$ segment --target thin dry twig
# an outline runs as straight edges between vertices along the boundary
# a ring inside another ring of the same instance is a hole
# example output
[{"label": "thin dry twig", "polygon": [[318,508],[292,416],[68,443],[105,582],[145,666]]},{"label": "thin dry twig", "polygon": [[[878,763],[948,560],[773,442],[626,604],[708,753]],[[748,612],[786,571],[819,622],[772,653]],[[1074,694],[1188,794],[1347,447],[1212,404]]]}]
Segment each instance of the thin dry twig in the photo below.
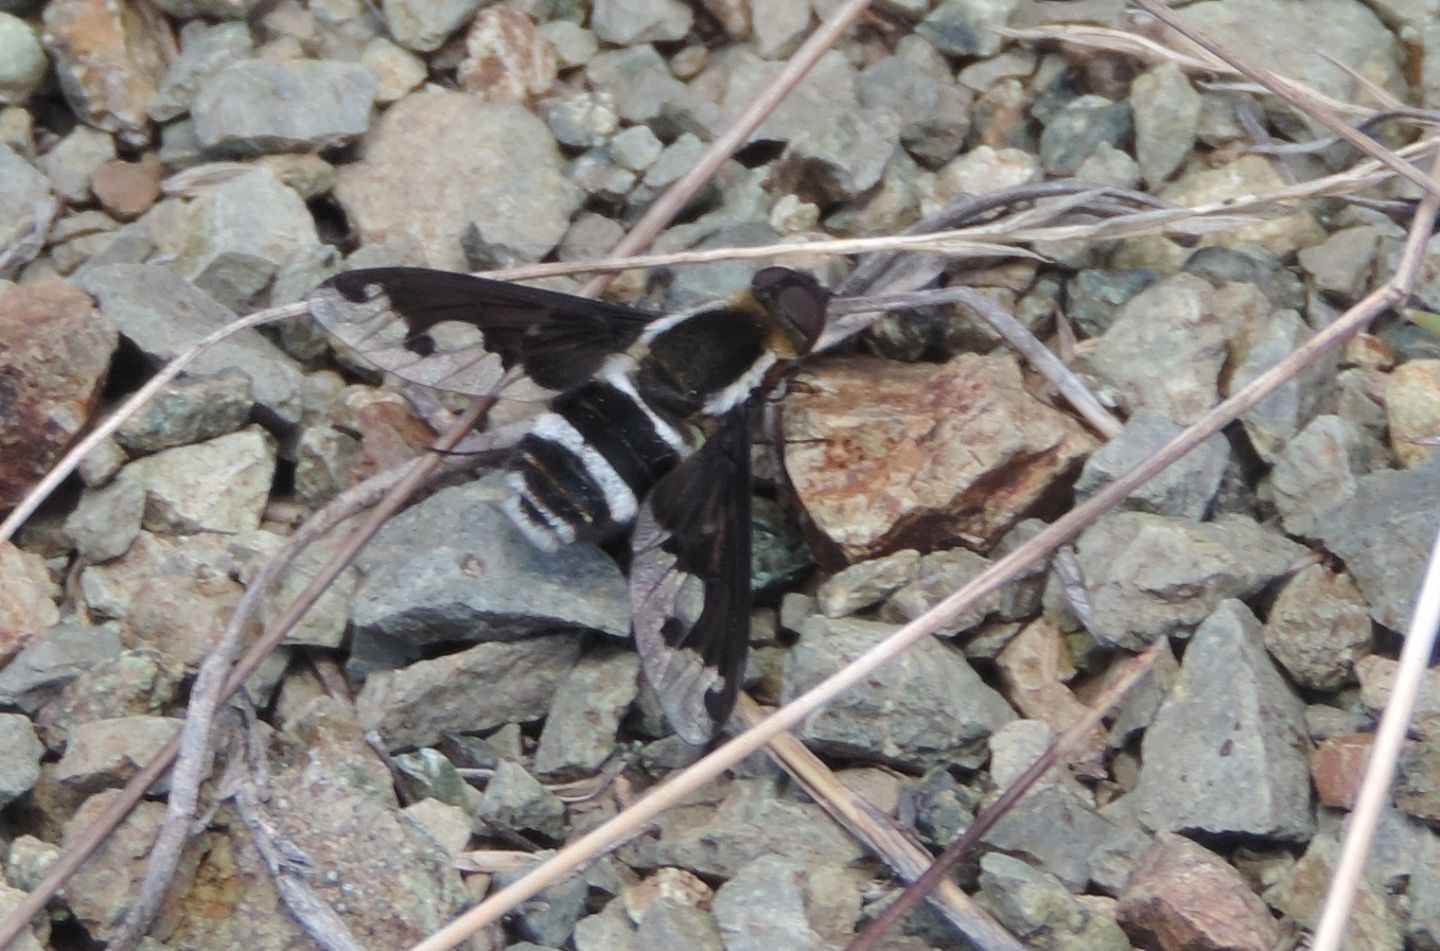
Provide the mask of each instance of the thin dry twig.
[{"label": "thin dry twig", "polygon": [[847,946],[846,951],[870,951],[891,927],[933,889],[948,881],[947,874],[1047,771],[1091,742],[1105,714],[1128,693],[1153,666],[1162,651],[1168,647],[1168,639],[1161,637],[1142,653],[1133,658],[1119,677],[1089,705],[1085,713],[1059,737],[996,799],[978,814],[972,825],[937,857],[921,877],[905,889],[904,893]]},{"label": "thin dry twig", "polygon": [[[1316,928],[1314,951],[1336,951],[1340,944],[1381,811],[1388,798],[1389,789],[1411,713],[1433,649],[1440,620],[1440,536],[1437,537],[1403,646],[1389,701],[1378,727],[1347,833]],[[1420,203],[1396,272],[1385,286],[1406,299],[1416,280],[1440,211],[1440,190],[1430,189]],[[1440,153],[1430,166],[1433,179],[1440,184]]]},{"label": "thin dry twig", "polygon": [[[920,880],[932,861],[930,853],[914,842],[889,819],[843,782],[791,733],[781,733],[768,744],[767,751],[817,802],[829,815],[886,862],[899,878],[908,882]],[[986,912],[977,906],[957,885],[947,880],[941,882],[928,896],[934,909],[953,925],[977,951],[1022,951],[1023,946]],[[742,693],[734,715],[737,723],[748,728],[759,722],[764,715],[763,708]]]},{"label": "thin dry twig", "polygon": [[270,309],[241,318],[218,329],[198,342],[189,350],[171,361],[69,451],[25,497],[0,525],[0,542],[7,541],[49,496],[75,469],[81,460],[112,434],[167,384],[196,359],[231,335],[266,324],[306,313],[306,306],[302,303]]}]

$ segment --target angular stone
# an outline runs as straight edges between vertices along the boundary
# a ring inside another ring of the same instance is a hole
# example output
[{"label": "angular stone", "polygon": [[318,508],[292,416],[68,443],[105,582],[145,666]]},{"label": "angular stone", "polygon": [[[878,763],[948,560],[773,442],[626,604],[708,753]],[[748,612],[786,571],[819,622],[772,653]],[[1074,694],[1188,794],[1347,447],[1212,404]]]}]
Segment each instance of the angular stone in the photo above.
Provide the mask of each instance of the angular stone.
[{"label": "angular stone", "polygon": [[376,77],[360,64],[325,61],[276,61],[258,59],[235,62],[202,81],[190,109],[200,146],[213,155],[251,155],[296,151],[317,151],[347,144],[367,131]]},{"label": "angular stone", "polygon": [[1059,879],[1001,852],[989,852],[980,858],[979,899],[1026,948],[1046,948],[1055,951],[1130,951],[1131,945],[1116,922],[1114,904],[1099,905],[1097,899],[1073,895]]},{"label": "angular stone", "polygon": [[1209,524],[1140,513],[1121,512],[1106,517],[1080,535],[1075,550],[1093,608],[1087,628],[1101,643],[1137,651],[1159,636],[1182,636],[1210,615],[1224,599],[1250,597],[1308,555],[1306,549],[1242,516],[1224,516]]},{"label": "angular stone", "polygon": [[945,547],[947,542],[991,543],[1021,518],[1094,446],[1094,440],[1074,421],[1028,395],[1013,357],[962,354],[943,366],[901,366],[876,360],[840,360],[798,377],[784,415],[785,467],[821,539],[853,560],[921,542],[926,548]]},{"label": "angular stone", "polygon": [[72,730],[64,755],[57,765],[55,776],[58,781],[74,788],[91,793],[124,784],[178,733],[183,721],[175,718],[152,716],[135,716],[81,723]]},{"label": "angular stone", "polygon": [[615,749],[616,733],[622,718],[637,695],[639,666],[638,656],[629,649],[601,649],[581,659],[557,693],[547,715],[534,756],[534,770],[541,777],[557,780],[576,779],[594,774]]},{"label": "angular stone", "polygon": [[1290,579],[1277,595],[1266,622],[1264,636],[1267,649],[1301,687],[1331,691],[1354,680],[1354,662],[1370,652],[1373,639],[1368,607],[1352,579],[1347,574],[1332,572],[1323,565],[1308,565]]},{"label": "angular stone", "polygon": [[716,892],[713,909],[727,951],[766,951],[777,948],[815,948],[836,946],[852,937],[860,909],[860,890],[843,869],[800,858],[775,855],[761,857],[744,866]]},{"label": "angular stone", "polygon": [[[958,650],[933,637],[923,641],[807,721],[800,734],[819,748],[841,755],[876,757],[913,769],[923,769],[940,761],[982,763],[987,738],[1015,715],[1003,699],[980,680]],[[805,624],[800,641],[785,658],[783,701],[790,701],[894,631],[891,627],[866,621],[814,618]]]},{"label": "angular stone", "polygon": [[1357,425],[1339,416],[1320,415],[1311,420],[1303,429],[1287,442],[1275,460],[1270,476],[1270,484],[1275,506],[1288,533],[1303,537],[1314,537],[1321,524],[1354,496],[1358,486],[1358,480],[1367,470],[1366,436]]},{"label": "angular stone", "polygon": [[[102,312],[120,328],[121,333],[149,359],[159,364],[175,358],[206,336],[235,319],[234,313],[194,286],[160,265],[114,264],[85,273],[77,282],[97,298]],[[198,376],[222,373],[237,367],[250,377],[255,401],[285,423],[299,421],[301,373],[296,363],[256,330],[249,330],[223,340],[193,362],[187,371]]]},{"label": "angular stone", "polygon": [[578,638],[572,634],[556,634],[508,643],[489,643],[431,660],[417,662],[401,670],[372,672],[356,698],[357,714],[366,731],[376,730],[391,749],[433,745],[447,732],[480,732],[508,723],[524,723],[542,718],[578,655]]},{"label": "angular stone", "polygon": [[1308,742],[1303,704],[1263,650],[1260,623],[1240,601],[1224,601],[1194,634],[1182,663],[1180,679],[1142,740],[1142,774],[1132,798],[1135,816],[1151,828],[1224,835],[1243,834],[1284,842],[1306,841],[1313,832],[1314,821],[1309,804]]},{"label": "angular stone", "polygon": [[0,378],[6,380],[4,402],[5,425],[0,431],[0,510],[12,507],[50,468],[86,424],[103,385],[117,337],[113,321],[96,312],[92,300],[82,292],[54,281],[0,289]]},{"label": "angular stone", "polygon": [[[543,122],[518,104],[476,102],[474,97],[458,92],[423,91],[404,98],[388,109],[365,143],[363,160],[344,167],[335,194],[363,243],[382,243],[400,236],[418,237],[429,266],[453,270],[470,270],[464,244],[500,263],[538,260],[558,244],[581,197],[578,188],[561,175],[561,156]],[[527,162],[513,162],[514,154],[526,154]],[[415,142],[428,142],[428,148],[416,151]]]},{"label": "angular stone", "polygon": [[274,444],[264,430],[254,427],[196,445],[176,447],[135,461],[121,471],[119,478],[134,480],[145,491],[144,527],[150,531],[178,534],[213,532],[236,534],[257,529],[272,486],[276,464]]},{"label": "angular stone", "polygon": [[494,483],[472,483],[443,490],[391,520],[356,561],[366,577],[351,606],[355,635],[350,669],[361,672],[378,663],[394,667],[421,656],[427,645],[485,640],[513,640],[539,630],[585,627],[623,638],[630,632],[629,592],[617,565],[596,546],[573,545],[549,554],[531,545],[497,506],[507,489]]},{"label": "angular stone", "polygon": [[82,120],[97,129],[120,133],[124,139],[142,145],[149,136],[148,110],[166,74],[166,60],[160,35],[155,28],[160,21],[144,16],[132,6],[102,0],[59,0],[45,4],[44,15],[45,39],[67,102]]},{"label": "angular stone", "polygon": [[1134,115],[1136,152],[1143,178],[1152,188],[1158,186],[1181,165],[1195,145],[1202,99],[1182,70],[1176,64],[1167,62],[1153,68],[1135,78],[1131,91],[1131,104]]},{"label": "angular stone", "polygon": [[1132,940],[1142,945],[1169,948],[1223,948],[1235,951],[1271,951],[1280,937],[1279,928],[1266,907],[1239,872],[1214,853],[1177,834],[1161,831],[1133,870],[1118,906],[1119,921]]},{"label": "angular stone", "polygon": [[4,713],[0,715],[0,808],[3,808],[33,788],[40,776],[40,761],[45,751],[28,718],[20,714]]},{"label": "angular stone", "polygon": [[[1198,519],[1205,515],[1219,488],[1230,454],[1229,444],[1223,436],[1217,435],[1196,448],[1126,498],[1124,508],[1162,515]],[[1183,430],[1181,425],[1148,410],[1140,410],[1130,416],[1121,432],[1090,456],[1075,486],[1077,501],[1083,501],[1134,468]]]}]

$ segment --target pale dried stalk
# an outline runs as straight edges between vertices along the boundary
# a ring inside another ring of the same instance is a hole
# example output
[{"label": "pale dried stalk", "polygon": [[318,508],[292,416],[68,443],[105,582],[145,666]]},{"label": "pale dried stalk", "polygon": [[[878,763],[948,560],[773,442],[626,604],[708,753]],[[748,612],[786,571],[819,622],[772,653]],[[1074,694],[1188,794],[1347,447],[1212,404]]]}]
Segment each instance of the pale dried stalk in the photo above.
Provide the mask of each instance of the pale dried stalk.
[{"label": "pale dried stalk", "polygon": [[[862,797],[847,786],[817,757],[789,732],[779,734],[766,747],[767,753],[780,764],[833,819],[885,861],[900,879],[907,882],[919,881],[931,864],[933,857]],[[947,880],[940,882],[929,896],[933,909],[951,923],[977,951],[1023,951],[1023,946],[955,884]],[[763,708],[742,692],[734,714],[735,722],[748,729],[764,717]]]},{"label": "pale dried stalk", "polygon": [[114,432],[167,384],[196,359],[231,335],[272,322],[306,314],[306,305],[300,303],[261,311],[230,323],[208,335],[189,350],[171,361],[100,424],[68,451],[43,479],[33,487],[4,521],[0,523],[0,543],[10,540],[19,528],[49,496],[75,469],[83,458]]},{"label": "pale dried stalk", "polygon": [[[1437,537],[1407,633],[1389,699],[1379,724],[1339,859],[1316,928],[1314,951],[1338,951],[1381,811],[1388,799],[1391,781],[1420,686],[1427,671],[1440,621],[1440,536]],[[1414,219],[1399,266],[1387,286],[1407,298],[1423,259],[1440,209],[1440,189],[1428,190]],[[1431,164],[1431,177],[1440,184],[1440,154]]]}]

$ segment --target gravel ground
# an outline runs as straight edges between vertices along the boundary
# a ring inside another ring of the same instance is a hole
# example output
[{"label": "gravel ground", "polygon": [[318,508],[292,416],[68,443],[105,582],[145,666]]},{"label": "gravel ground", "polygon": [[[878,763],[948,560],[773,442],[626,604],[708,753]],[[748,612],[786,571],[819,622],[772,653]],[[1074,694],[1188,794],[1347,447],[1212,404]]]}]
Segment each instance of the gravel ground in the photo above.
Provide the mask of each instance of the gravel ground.
[{"label": "gravel ground", "polygon": [[[297,303],[338,270],[399,264],[468,271],[600,257],[763,88],[833,3],[652,0],[316,0],[0,0],[0,508],[12,508],[79,435],[162,365],[237,316]],[[941,849],[1147,646],[1164,640],[1158,664],[1074,760],[1019,803],[957,871],[961,886],[1026,949],[1267,950],[1299,943],[1321,903],[1440,511],[1440,237],[1432,239],[1409,305],[1299,375],[1042,563],[806,722],[799,734],[845,783],[928,848]],[[223,714],[197,828],[143,948],[311,948],[316,922],[363,948],[407,947],[701,753],[672,734],[628,644],[630,605],[621,567],[597,546],[536,551],[500,512],[501,482],[450,477],[392,520],[248,682],[251,715]],[[1038,241],[1021,254],[935,261],[929,279],[975,289],[1061,355],[1113,422],[1080,416],[968,305],[890,315],[792,380],[773,441],[757,442],[750,694],[769,705],[796,697],[1113,481],[1319,331],[1394,271],[1418,189],[1395,180],[1338,198],[1290,204],[1229,230]],[[236,335],[205,355],[95,451],[0,556],[0,913],[34,889],[58,855],[180,727],[201,662],[255,578],[305,519],[351,487],[425,453],[445,401],[390,386],[304,319]],[[1040,32],[1099,26],[1173,39],[1116,0],[891,0],[853,27],[654,244],[660,252],[897,233],[966,199],[1067,180],[1113,189],[1066,220],[1083,226],[1147,198],[1195,206],[1266,194],[1355,166],[1350,148],[1272,149],[1326,134],[1291,108],[1171,59],[1043,39]],[[887,905],[899,887],[891,871],[768,761],[756,756],[465,946],[591,950],[839,948]],[[1204,0],[1178,8],[1186,20],[1253,62],[1363,111],[1399,105],[1440,111],[1440,21],[1432,0]],[[1440,689],[1426,691],[1352,916],[1348,949],[1440,949]],[[12,947],[81,949],[115,940],[166,812],[162,782]],[[734,260],[618,278],[619,298],[672,310],[731,294],[767,261]],[[328,537],[309,548],[264,595],[261,620],[273,620],[339,546]],[[967,947],[941,915],[920,908],[882,945],[893,951]],[[853,258],[785,258],[838,287]],[[1415,125],[1394,119],[1368,131],[1395,148],[1414,139]],[[535,411],[513,402],[495,410],[501,423]]]}]

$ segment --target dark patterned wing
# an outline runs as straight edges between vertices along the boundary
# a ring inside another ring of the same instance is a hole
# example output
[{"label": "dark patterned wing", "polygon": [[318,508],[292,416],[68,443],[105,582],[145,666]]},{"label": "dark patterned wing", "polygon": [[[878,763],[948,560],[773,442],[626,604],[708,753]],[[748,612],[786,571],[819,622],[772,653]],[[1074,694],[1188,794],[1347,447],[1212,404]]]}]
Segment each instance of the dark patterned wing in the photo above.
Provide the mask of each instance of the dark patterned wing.
[{"label": "dark patterned wing", "polygon": [[591,377],[609,354],[626,349],[658,315],[632,308],[551,291],[425,268],[377,268],[348,271],[332,277],[313,292],[308,302],[312,314],[328,332],[378,368],[423,385],[475,396],[495,395],[507,370],[517,367],[542,389],[563,391]]},{"label": "dark patterned wing", "polygon": [[642,504],[633,532],[630,592],[634,631],[642,667],[676,733],[691,744],[706,744],[728,719],[741,686],[749,642],[751,551],[750,418],[744,405],[723,417],[712,437],[660,481]]}]

